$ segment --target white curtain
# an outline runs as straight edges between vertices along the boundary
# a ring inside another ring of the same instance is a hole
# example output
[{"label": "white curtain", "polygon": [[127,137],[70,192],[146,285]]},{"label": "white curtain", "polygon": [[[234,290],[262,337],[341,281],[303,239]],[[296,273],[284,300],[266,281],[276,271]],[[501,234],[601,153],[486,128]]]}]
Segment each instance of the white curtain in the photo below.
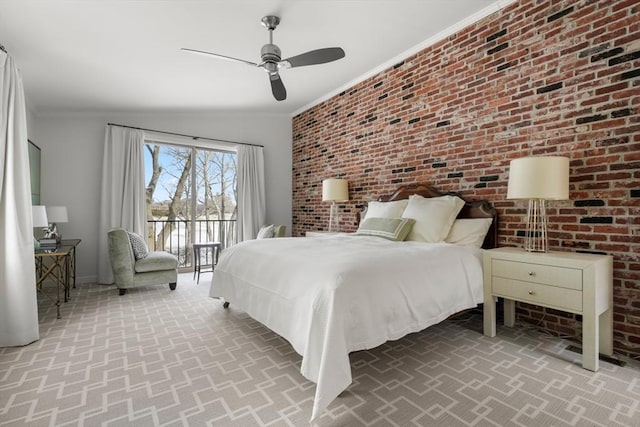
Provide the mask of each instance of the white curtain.
[{"label": "white curtain", "polygon": [[106,125],[103,160],[100,215],[98,234],[98,282],[106,284],[113,283],[113,276],[109,259],[107,232],[114,227],[121,227],[141,235],[146,235],[146,209],[143,148],[144,140],[144,133],[140,130],[110,125]]},{"label": "white curtain", "polygon": [[25,345],[39,338],[33,237],[30,180],[25,99],[21,78],[12,58],[0,50],[0,347]]},{"label": "white curtain", "polygon": [[258,146],[238,145],[237,162],[237,179],[238,205],[237,218],[238,240],[241,241],[255,238],[260,228],[265,222],[266,202],[265,193],[263,147]]}]

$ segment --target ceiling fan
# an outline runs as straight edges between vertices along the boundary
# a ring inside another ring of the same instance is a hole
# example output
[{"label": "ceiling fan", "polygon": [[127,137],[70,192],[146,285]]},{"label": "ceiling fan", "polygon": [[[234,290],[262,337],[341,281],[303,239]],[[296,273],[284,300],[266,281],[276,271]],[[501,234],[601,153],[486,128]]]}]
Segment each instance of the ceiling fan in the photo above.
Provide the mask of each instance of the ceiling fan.
[{"label": "ceiling fan", "polygon": [[280,69],[327,63],[343,58],[345,55],[344,49],[337,47],[326,48],[309,51],[286,59],[281,59],[281,51],[279,47],[273,43],[273,31],[281,21],[278,16],[264,16],[261,20],[262,24],[269,32],[269,43],[264,45],[261,50],[261,62],[257,63],[214,53],[192,49],[184,48],[180,50],[210,56],[215,58],[238,62],[261,68],[268,73],[273,95],[276,100],[281,101],[286,99],[286,90],[279,74]]}]

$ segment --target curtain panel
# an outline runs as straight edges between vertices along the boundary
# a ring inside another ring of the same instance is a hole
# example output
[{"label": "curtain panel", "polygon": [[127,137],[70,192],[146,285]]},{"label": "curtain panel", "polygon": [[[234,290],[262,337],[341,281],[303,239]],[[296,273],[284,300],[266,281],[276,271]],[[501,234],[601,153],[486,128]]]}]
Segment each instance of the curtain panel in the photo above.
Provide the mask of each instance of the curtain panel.
[{"label": "curtain panel", "polygon": [[33,225],[31,205],[30,170],[28,156],[26,109],[23,86],[19,72],[12,58],[3,51],[0,51],[0,289],[0,347],[25,345],[39,339],[33,235]]},{"label": "curtain panel", "polygon": [[259,230],[265,223],[266,211],[266,202],[264,176],[264,166],[263,147],[258,146],[238,145],[237,168],[237,179],[238,205],[237,220],[238,240],[241,241],[253,239],[256,237]]},{"label": "curtain panel", "polygon": [[141,235],[146,235],[146,209],[143,148],[144,140],[144,132],[140,130],[108,125],[106,125],[105,136],[100,203],[100,214],[98,234],[98,283],[113,284],[113,275],[109,259],[108,242],[107,232],[113,227],[121,227]]}]

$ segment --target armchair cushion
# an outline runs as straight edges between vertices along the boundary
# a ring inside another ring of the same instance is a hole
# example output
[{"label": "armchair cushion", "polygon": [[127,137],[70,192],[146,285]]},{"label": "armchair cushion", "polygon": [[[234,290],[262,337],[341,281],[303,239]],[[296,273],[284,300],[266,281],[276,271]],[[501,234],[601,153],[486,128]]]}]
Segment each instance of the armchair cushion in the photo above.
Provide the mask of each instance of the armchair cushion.
[{"label": "armchair cushion", "polygon": [[140,259],[135,262],[135,272],[138,273],[165,270],[177,269],[178,265],[178,261],[177,257],[170,253],[166,252],[151,252],[144,258]]}]

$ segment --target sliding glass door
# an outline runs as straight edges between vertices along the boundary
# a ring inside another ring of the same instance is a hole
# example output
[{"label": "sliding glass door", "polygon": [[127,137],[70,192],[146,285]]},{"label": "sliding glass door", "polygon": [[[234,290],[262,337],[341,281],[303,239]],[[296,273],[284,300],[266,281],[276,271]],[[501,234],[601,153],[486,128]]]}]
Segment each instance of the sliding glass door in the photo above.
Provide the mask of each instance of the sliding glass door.
[{"label": "sliding glass door", "polygon": [[196,154],[196,164],[193,170],[195,175],[193,192],[196,196],[197,221],[192,222],[193,228],[194,242],[204,242],[217,241],[221,242],[223,248],[237,242],[235,229],[237,211],[236,174],[236,153],[208,150],[198,150]]},{"label": "sliding glass door", "polygon": [[181,267],[190,267],[192,263],[192,243],[211,242],[220,242],[223,248],[236,243],[236,153],[199,147],[190,147],[160,143],[146,143],[145,148],[145,171],[148,235],[149,246],[155,250],[165,250],[178,256]]}]

